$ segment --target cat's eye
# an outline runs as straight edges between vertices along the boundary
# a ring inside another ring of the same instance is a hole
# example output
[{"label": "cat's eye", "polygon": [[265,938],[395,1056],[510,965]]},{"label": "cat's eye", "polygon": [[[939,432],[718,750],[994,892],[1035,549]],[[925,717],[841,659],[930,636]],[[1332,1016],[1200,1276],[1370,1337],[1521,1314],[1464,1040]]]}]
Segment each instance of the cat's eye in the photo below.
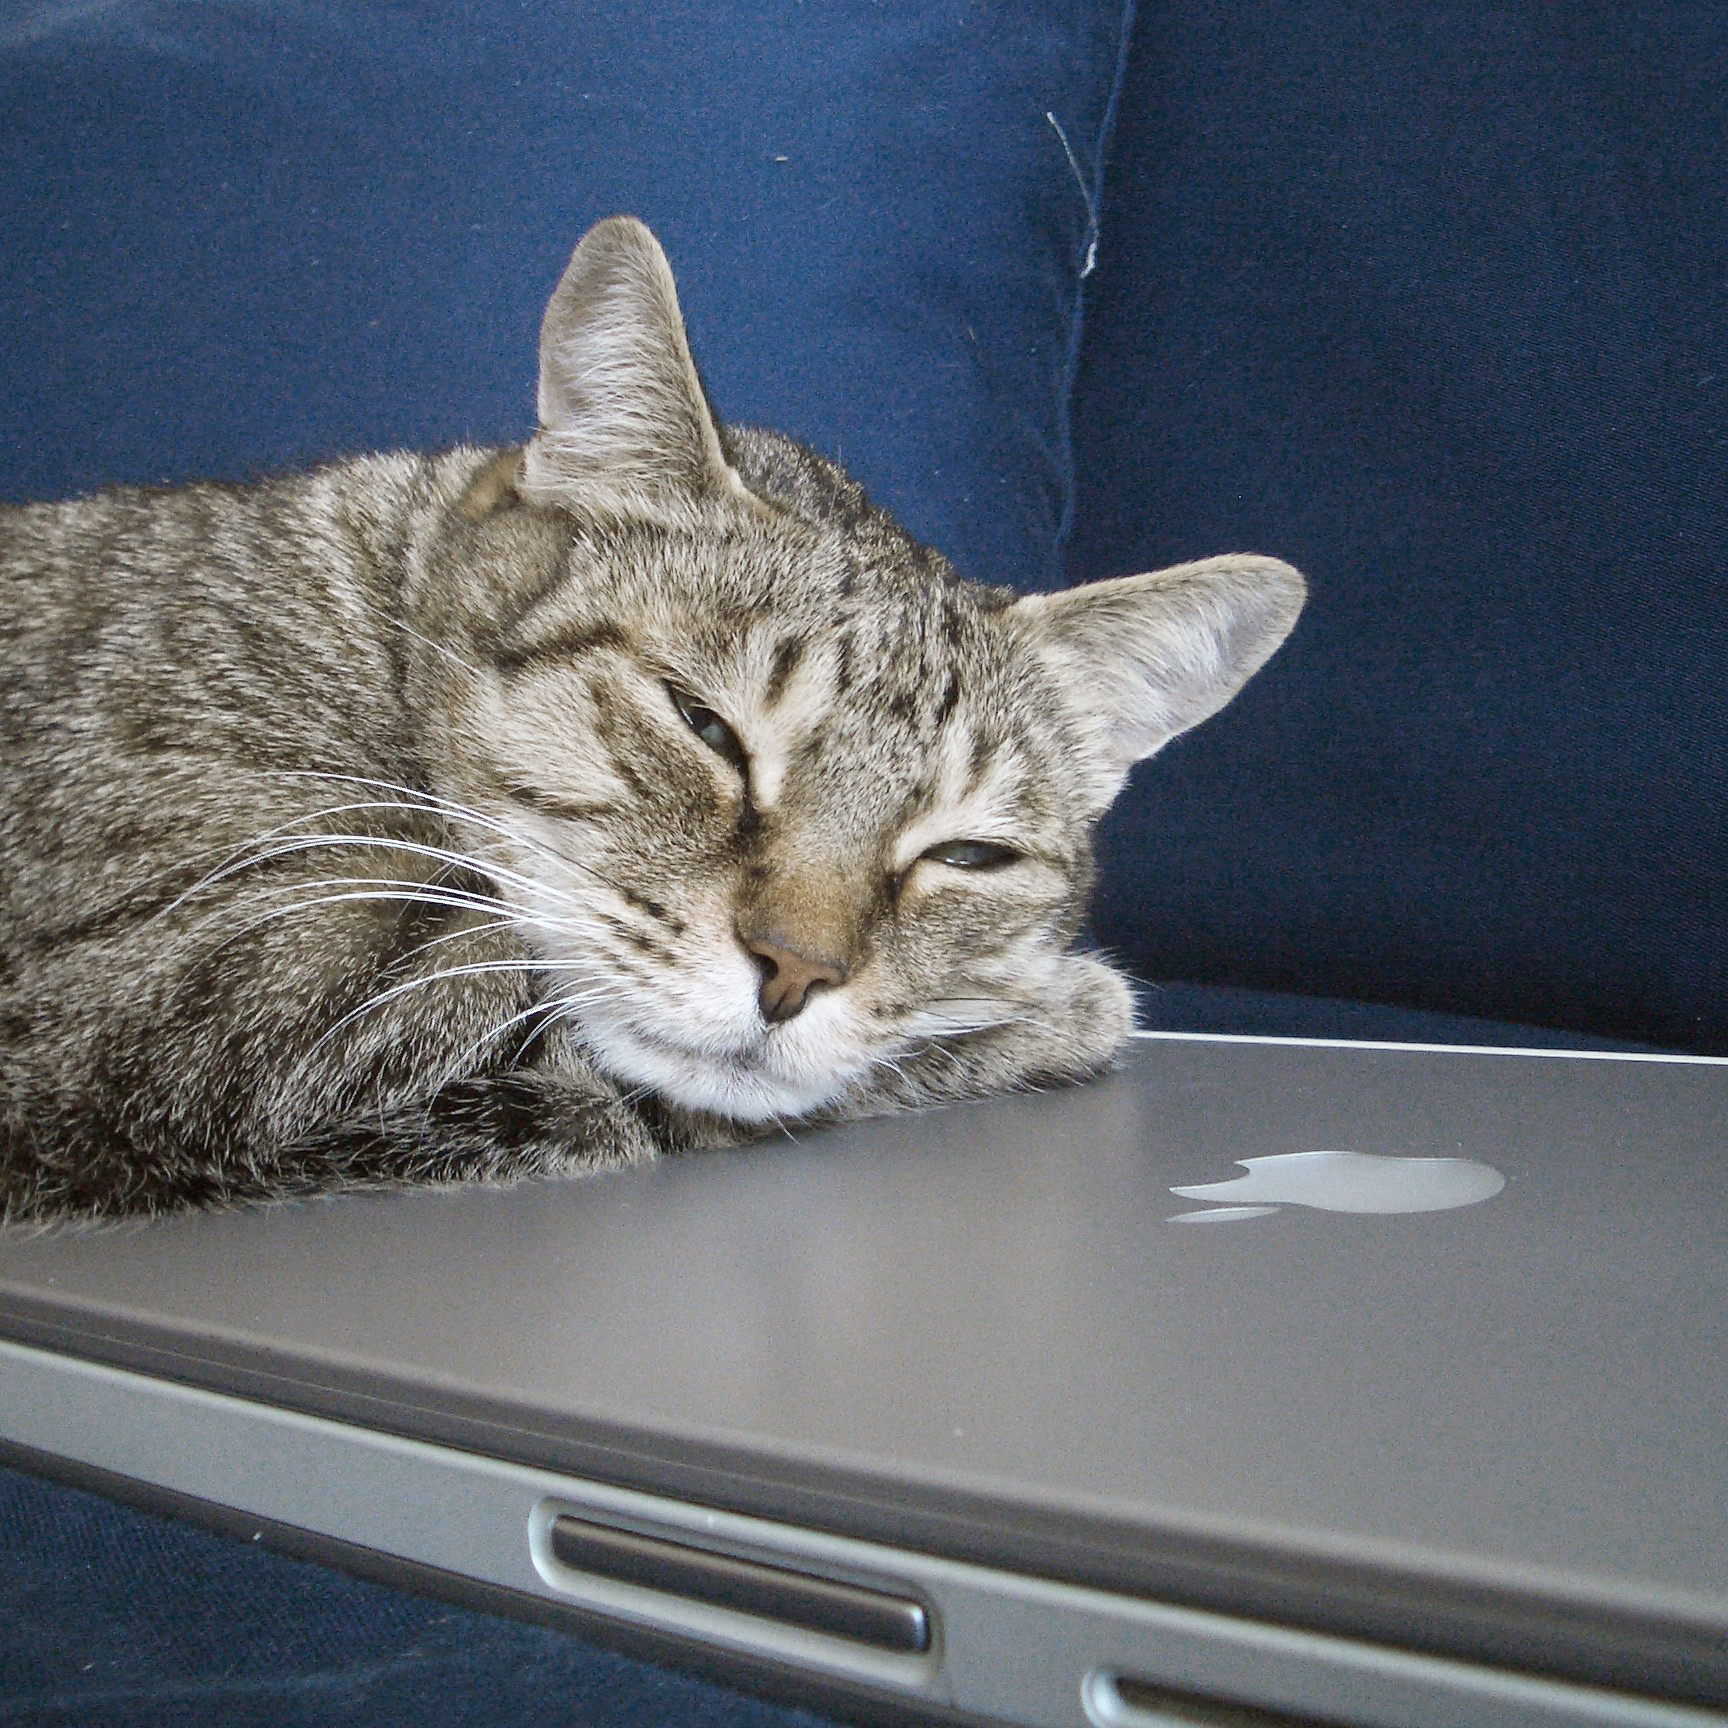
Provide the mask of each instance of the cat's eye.
[{"label": "cat's eye", "polygon": [[920,855],[922,860],[967,870],[996,870],[1018,861],[1021,854],[1006,845],[982,841],[952,841],[930,847]]},{"label": "cat's eye", "polygon": [[696,737],[741,774],[748,774],[748,759],[741,741],[731,727],[713,710],[699,703],[669,682],[666,689],[679,714]]}]

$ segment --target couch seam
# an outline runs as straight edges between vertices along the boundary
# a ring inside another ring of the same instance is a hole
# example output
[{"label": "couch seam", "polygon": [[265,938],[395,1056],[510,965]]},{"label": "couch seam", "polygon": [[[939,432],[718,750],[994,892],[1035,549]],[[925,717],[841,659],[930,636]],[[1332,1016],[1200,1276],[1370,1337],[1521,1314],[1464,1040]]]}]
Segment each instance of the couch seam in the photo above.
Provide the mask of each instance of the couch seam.
[{"label": "couch seam", "polygon": [[1063,579],[1063,555],[1072,531],[1076,504],[1076,477],[1073,442],[1073,411],[1085,324],[1085,284],[1095,268],[1101,240],[1104,183],[1135,31],[1137,0],[1124,0],[1118,24],[1116,60],[1106,105],[1088,157],[1089,185],[1053,115],[1050,119],[1074,172],[1089,214],[1076,273],[1058,407],[1058,435],[1061,458],[1061,509],[1052,548],[1058,583]]}]

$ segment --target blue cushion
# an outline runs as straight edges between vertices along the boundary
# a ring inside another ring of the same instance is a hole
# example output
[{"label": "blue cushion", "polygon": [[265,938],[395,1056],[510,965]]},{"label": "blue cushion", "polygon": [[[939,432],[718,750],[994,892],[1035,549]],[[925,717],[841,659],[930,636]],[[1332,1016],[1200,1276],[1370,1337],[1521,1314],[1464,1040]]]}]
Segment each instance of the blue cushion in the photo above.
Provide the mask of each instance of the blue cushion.
[{"label": "blue cushion", "polygon": [[1147,976],[1408,1003],[1728,1052],[1728,703],[1725,699],[1728,459],[1728,41],[1718,9],[1640,2],[1479,6],[1436,0],[1377,10],[1337,0],[1180,0],[1143,15],[1108,174],[1075,419],[1079,490],[1067,569],[1078,579],[1230,549],[1278,553],[1306,570],[1314,596],[1293,640],[1240,703],[1146,768],[1108,826],[1098,930]]},{"label": "blue cushion", "polygon": [[537,320],[571,246],[592,220],[626,210],[657,229],[678,275],[698,361],[724,418],[771,424],[838,456],[912,527],[984,580],[1052,583],[1067,476],[1066,395],[1092,184],[1125,37],[1125,0],[1029,0],[1003,11],[956,0],[721,0],[648,7],[631,0],[400,0],[386,7],[308,0],[289,8],[132,0],[107,6],[13,5],[0,23],[0,294],[7,308],[0,358],[0,497],[49,496],[112,482],[239,476],[358,449],[520,439],[531,429]]},{"label": "blue cushion", "polygon": [[557,1632],[394,1591],[10,1470],[0,1471],[0,1720],[45,1728],[433,1728],[481,1723],[507,1728],[822,1728],[822,1718],[624,1657]]}]

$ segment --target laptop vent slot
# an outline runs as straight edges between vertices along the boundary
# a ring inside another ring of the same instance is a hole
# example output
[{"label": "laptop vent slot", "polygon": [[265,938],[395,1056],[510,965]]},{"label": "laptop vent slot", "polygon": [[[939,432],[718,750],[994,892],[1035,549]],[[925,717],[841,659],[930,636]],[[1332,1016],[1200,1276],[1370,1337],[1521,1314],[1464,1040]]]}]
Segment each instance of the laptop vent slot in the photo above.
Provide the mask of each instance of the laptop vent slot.
[{"label": "laptop vent slot", "polygon": [[1089,1677],[1083,1693],[1088,1716],[1101,1728],[1336,1728],[1320,1719],[1251,1706],[1245,1706],[1187,1691],[1122,1676],[1097,1673]]},{"label": "laptop vent slot", "polygon": [[929,1651],[932,1641],[930,1613],[919,1601],[778,1566],[562,1514],[553,1519],[549,1531],[551,1552],[560,1564],[576,1572],[762,1618],[786,1626],[837,1637],[893,1654],[916,1655]]}]

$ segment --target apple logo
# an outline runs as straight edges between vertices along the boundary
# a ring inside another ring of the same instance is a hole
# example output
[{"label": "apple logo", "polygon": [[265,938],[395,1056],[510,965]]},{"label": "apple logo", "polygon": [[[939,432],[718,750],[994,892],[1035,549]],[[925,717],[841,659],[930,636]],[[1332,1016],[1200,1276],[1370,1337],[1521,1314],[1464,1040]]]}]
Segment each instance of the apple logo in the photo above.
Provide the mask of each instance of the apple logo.
[{"label": "apple logo", "polygon": [[1265,1216],[1288,1204],[1349,1214],[1392,1214],[1444,1210],[1481,1203],[1504,1189],[1505,1175],[1491,1166],[1468,1158],[1395,1156],[1344,1150],[1321,1150],[1271,1155],[1235,1160],[1249,1174],[1220,1182],[1172,1187],[1170,1192],[1185,1199],[1222,1203],[1174,1215],[1168,1222],[1219,1222]]}]

